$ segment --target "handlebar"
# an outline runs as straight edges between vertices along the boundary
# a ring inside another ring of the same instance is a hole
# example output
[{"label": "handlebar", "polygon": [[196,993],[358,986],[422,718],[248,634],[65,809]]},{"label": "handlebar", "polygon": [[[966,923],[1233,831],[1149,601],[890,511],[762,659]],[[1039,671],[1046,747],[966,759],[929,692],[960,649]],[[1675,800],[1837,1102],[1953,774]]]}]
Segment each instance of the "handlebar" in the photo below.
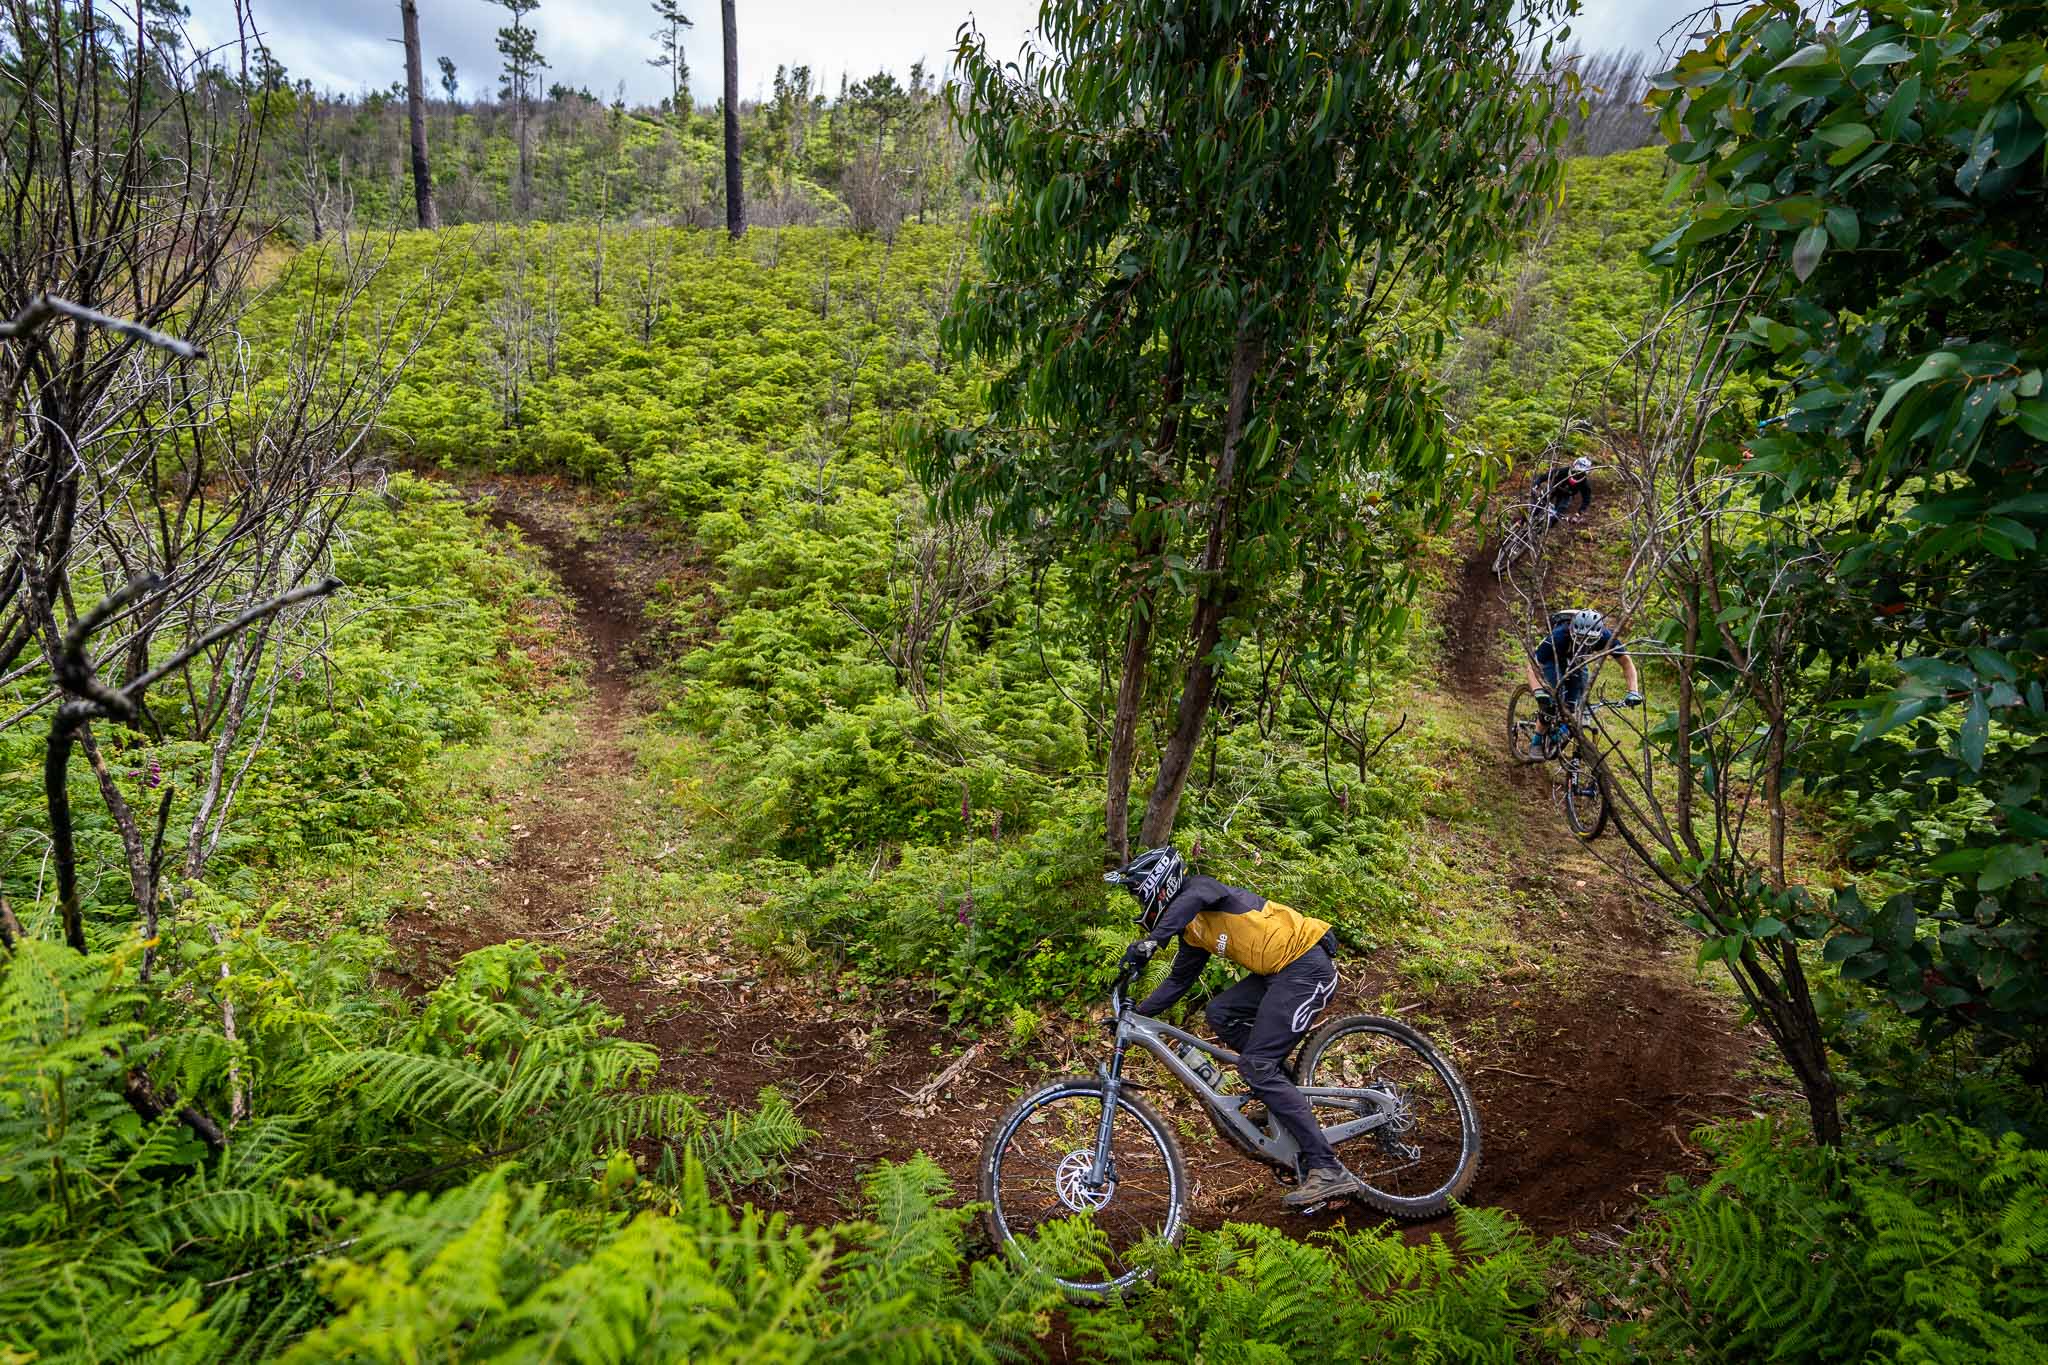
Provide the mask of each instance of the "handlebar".
[{"label": "handlebar", "polygon": [[1124,996],[1125,988],[1131,984],[1142,970],[1143,964],[1123,964],[1120,968],[1112,984],[1110,999],[1113,1015],[1120,1017],[1128,1006],[1128,1002]]}]

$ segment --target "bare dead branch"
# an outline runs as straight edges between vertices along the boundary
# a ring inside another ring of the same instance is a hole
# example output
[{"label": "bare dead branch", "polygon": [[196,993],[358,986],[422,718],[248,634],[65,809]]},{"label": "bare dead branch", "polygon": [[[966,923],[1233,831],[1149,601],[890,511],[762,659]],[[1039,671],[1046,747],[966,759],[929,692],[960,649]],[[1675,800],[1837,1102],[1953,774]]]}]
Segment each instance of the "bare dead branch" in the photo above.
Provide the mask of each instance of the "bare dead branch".
[{"label": "bare dead branch", "polygon": [[37,294],[9,321],[0,321],[0,341],[29,337],[60,317],[118,333],[186,359],[203,359],[206,351],[192,343],[141,324],[71,302],[49,294]]}]

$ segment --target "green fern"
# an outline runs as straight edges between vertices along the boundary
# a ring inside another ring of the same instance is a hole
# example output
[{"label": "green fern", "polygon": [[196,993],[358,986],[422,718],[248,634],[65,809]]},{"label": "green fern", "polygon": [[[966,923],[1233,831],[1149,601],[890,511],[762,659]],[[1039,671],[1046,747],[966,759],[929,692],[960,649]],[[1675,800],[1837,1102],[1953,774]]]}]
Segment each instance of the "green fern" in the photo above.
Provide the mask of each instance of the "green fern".
[{"label": "green fern", "polygon": [[1335,1231],[1304,1241],[1268,1227],[1229,1225],[1214,1233],[1191,1233],[1184,1248],[1160,1251],[1153,1265],[1157,1291],[1131,1301],[1101,1305],[1080,1316],[1074,1330],[1094,1358],[1136,1362],[1201,1360],[1220,1363],[1354,1361],[1476,1362],[1513,1360],[1535,1335],[1535,1308],[1544,1298],[1551,1255],[1503,1212],[1461,1209],[1456,1218],[1456,1247],[1437,1235],[1416,1246],[1391,1233]]},{"label": "green fern", "polygon": [[[321,947],[269,939],[256,929],[211,939],[196,923],[184,972],[139,989],[134,949],[89,955],[30,939],[0,960],[0,1355],[52,1360],[268,1358],[331,1326],[335,1351],[400,1357],[423,1331],[468,1341],[474,1322],[511,1323],[513,1308],[620,1235],[620,1200],[682,1199],[686,1170],[708,1194],[771,1178],[806,1135],[790,1105],[767,1090],[757,1111],[708,1118],[688,1097],[651,1090],[654,1054],[613,1034],[617,1021],[577,990],[531,945],[507,944],[472,955],[411,1015],[363,1005],[347,973],[331,973]],[[149,1067],[159,1086],[220,1115],[239,1097],[252,1111],[213,1154],[174,1116],[142,1124],[122,1097],[132,1067]],[[784,1294],[825,1243],[781,1226],[731,1223],[721,1237],[753,1226]],[[607,1155],[652,1146],[658,1154],[638,1192],[594,1178]],[[190,1006],[222,989],[237,1004],[239,1038],[226,1046],[211,1012]],[[701,1237],[688,1254],[715,1264],[720,1249]],[[678,1238],[671,1219],[635,1237]]]},{"label": "green fern", "polygon": [[2048,1361],[2048,1278],[2039,1253],[2048,1246],[2048,1153],[2027,1149],[2017,1134],[1993,1137],[1953,1120],[1931,1117],[1833,1151],[1787,1143],[1768,1121],[1704,1136],[1721,1165],[1707,1185],[1659,1200],[1656,1218],[1636,1241],[1634,1267],[1615,1295],[1648,1320],[1633,1347],[1646,1360],[1684,1353],[1711,1360],[1860,1361],[1877,1354],[1904,1362]]},{"label": "green fern", "polygon": [[922,1159],[880,1169],[866,1180],[869,1220],[821,1233],[794,1228],[780,1217],[718,1206],[700,1169],[690,1167],[673,1217],[651,1212],[591,1224],[547,1207],[540,1193],[519,1187],[505,1167],[440,1196],[368,1200],[336,1194],[348,1246],[314,1272],[337,1314],[288,1352],[286,1361],[487,1358],[504,1361],[674,1359],[698,1361],[995,1361],[1015,1354],[1046,1326],[1055,1290],[986,1264],[961,1293],[961,1231],[972,1212],[941,1205],[951,1192],[937,1167]]}]

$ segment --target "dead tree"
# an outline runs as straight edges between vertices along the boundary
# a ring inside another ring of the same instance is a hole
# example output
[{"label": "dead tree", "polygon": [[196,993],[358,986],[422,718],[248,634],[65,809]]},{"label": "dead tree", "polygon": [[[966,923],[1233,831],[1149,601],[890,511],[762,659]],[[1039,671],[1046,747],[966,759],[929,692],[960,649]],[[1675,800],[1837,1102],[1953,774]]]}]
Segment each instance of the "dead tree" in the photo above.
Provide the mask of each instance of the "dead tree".
[{"label": "dead tree", "polygon": [[959,625],[988,609],[1003,588],[1002,555],[979,523],[946,519],[930,524],[899,525],[887,569],[887,618],[879,629],[843,603],[837,607],[870,641],[881,659],[891,667],[898,685],[906,688],[921,711],[931,711],[933,691],[943,691],[946,660]]},{"label": "dead tree", "polygon": [[[1702,959],[1723,961],[1740,994],[1800,1082],[1818,1140],[1832,1144],[1840,1135],[1839,1098],[1801,945],[1826,929],[1814,897],[1790,878],[1786,861],[1788,781],[1803,745],[1822,734],[1833,718],[1805,695],[1797,663],[1799,580],[1831,576],[1840,549],[1792,503],[1768,514],[1760,509],[1757,472],[1744,466],[1731,432],[1739,421],[1722,390],[1739,345],[1728,318],[1747,318],[1772,302],[1757,295],[1757,270],[1732,266],[1692,281],[1617,365],[1633,379],[1634,402],[1603,431],[1607,476],[1621,485],[1628,563],[1610,615],[1654,680],[1669,679],[1670,696],[1652,698],[1647,713],[1602,711],[1596,727],[1599,776],[1628,856],[1621,865],[1634,881],[1703,938]],[[1669,623],[1669,645],[1627,626]],[[1541,601],[1530,603],[1533,618],[1547,619]]]},{"label": "dead tree", "polygon": [[721,0],[721,16],[723,39],[723,83],[724,171],[727,231],[735,240],[744,234],[746,227],[741,158],[741,140],[738,103],[738,55],[734,0]]},{"label": "dead tree", "polygon": [[524,391],[534,372],[536,333],[535,311],[528,291],[525,240],[517,236],[508,239],[510,256],[500,297],[485,306],[486,326],[483,333],[483,359],[505,431],[514,431],[522,422]]},{"label": "dead tree", "polygon": [[416,0],[400,0],[400,5],[405,56],[412,175],[414,184],[418,226],[423,229],[435,229],[439,225],[429,164],[421,49]]},{"label": "dead tree", "polygon": [[631,276],[632,286],[633,315],[639,338],[643,344],[651,342],[654,331],[661,320],[671,242],[669,235],[659,228],[648,228],[639,234],[643,249],[642,269]]}]

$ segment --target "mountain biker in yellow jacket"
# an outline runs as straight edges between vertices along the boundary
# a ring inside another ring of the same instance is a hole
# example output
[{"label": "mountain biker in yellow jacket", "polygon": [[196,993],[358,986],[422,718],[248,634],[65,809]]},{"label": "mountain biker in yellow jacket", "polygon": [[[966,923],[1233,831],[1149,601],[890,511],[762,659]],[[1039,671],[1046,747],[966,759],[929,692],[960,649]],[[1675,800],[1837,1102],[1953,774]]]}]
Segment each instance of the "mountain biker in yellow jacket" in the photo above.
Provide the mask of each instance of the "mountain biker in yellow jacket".
[{"label": "mountain biker in yellow jacket", "polygon": [[1204,1013],[1217,1038],[1239,1054],[1238,1068],[1249,1089],[1299,1144],[1303,1179],[1283,1202],[1301,1207],[1353,1192],[1359,1186],[1328,1144],[1309,1104],[1284,1069],[1289,1054],[1333,996],[1339,979],[1334,964],[1335,939],[1328,924],[1261,896],[1202,875],[1189,875],[1178,852],[1167,847],[1148,851],[1104,879],[1124,886],[1138,902],[1144,937],[1129,945],[1124,959],[1133,969],[1177,937],[1181,942],[1168,978],[1135,1008],[1139,1014],[1155,1015],[1176,1003],[1196,982],[1212,955],[1224,957],[1251,973],[1210,1000]]}]

